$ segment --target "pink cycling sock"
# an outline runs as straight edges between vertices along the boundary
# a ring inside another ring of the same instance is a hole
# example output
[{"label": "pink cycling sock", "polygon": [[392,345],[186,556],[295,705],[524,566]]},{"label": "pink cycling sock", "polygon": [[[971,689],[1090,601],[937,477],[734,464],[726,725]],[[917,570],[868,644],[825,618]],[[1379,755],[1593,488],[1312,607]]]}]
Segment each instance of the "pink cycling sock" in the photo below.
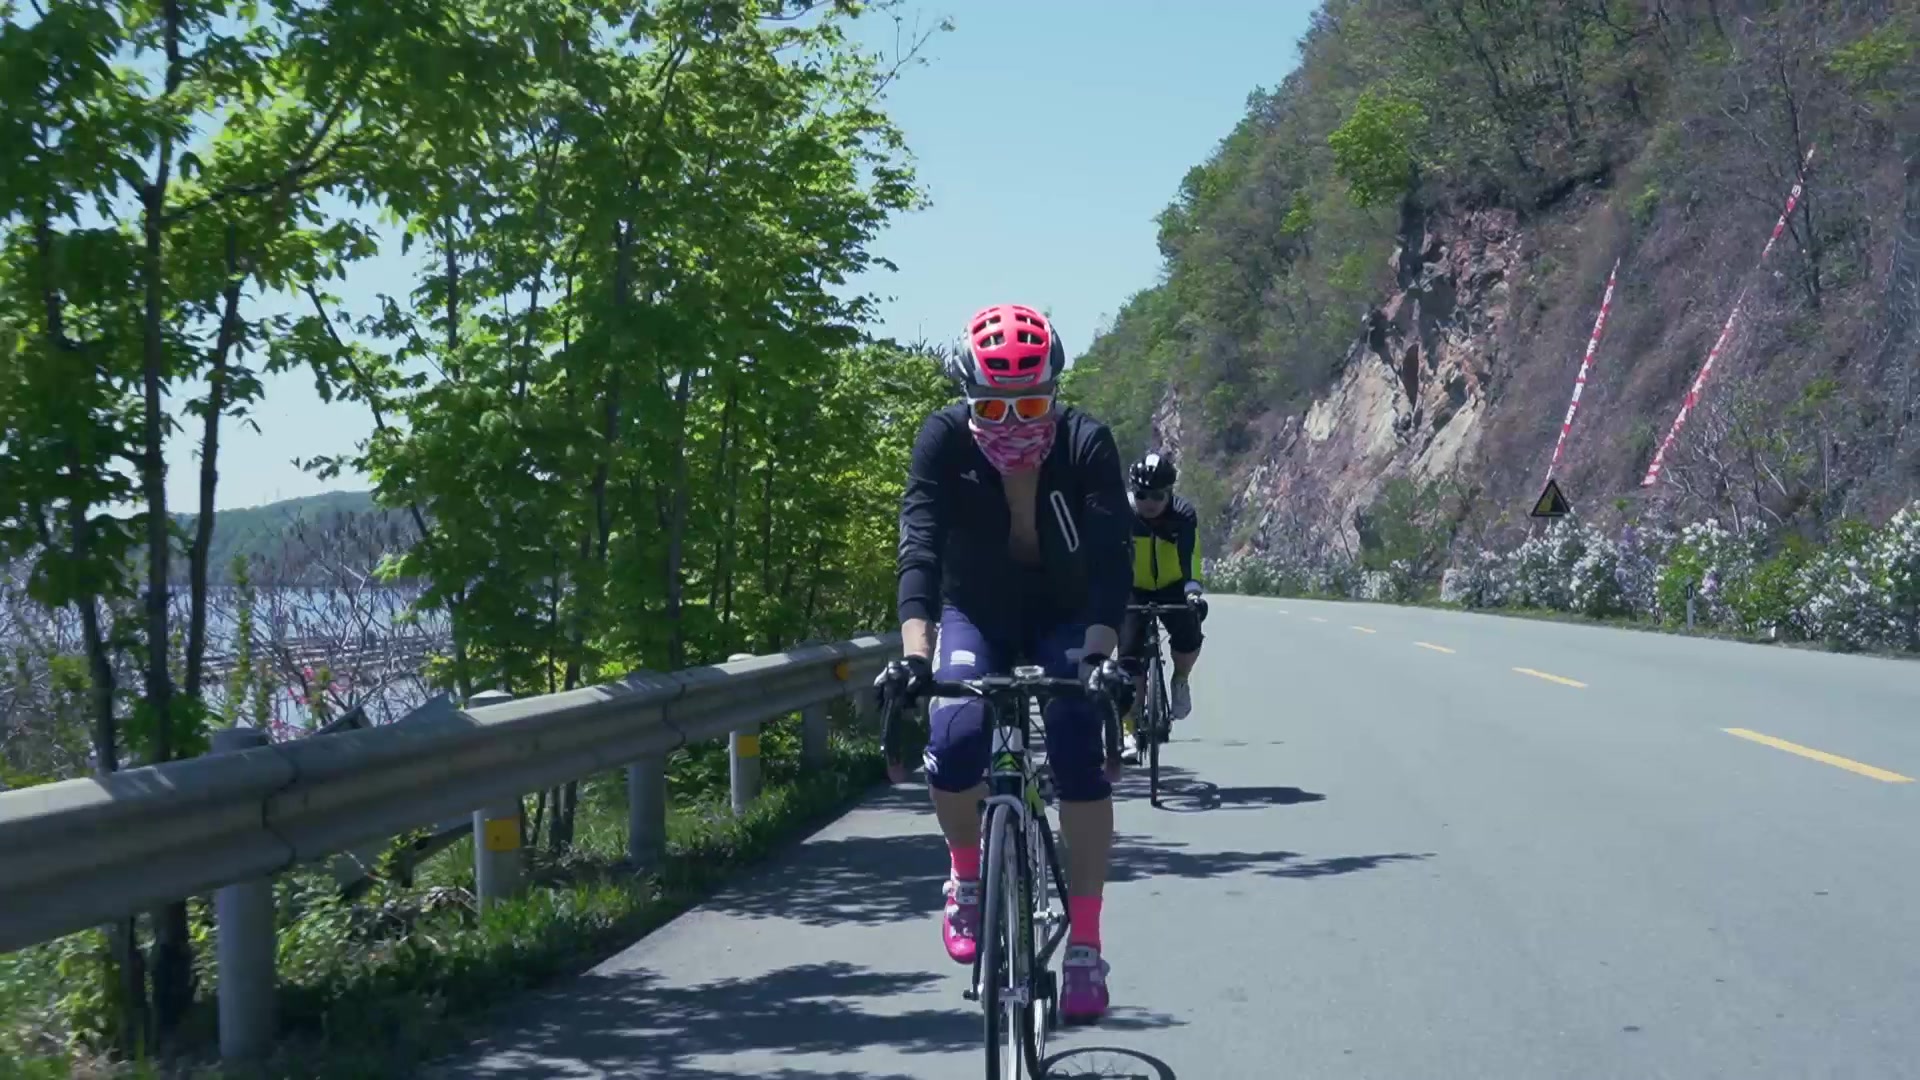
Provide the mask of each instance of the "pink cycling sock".
[{"label": "pink cycling sock", "polygon": [[971,882],[978,881],[980,874],[981,854],[977,844],[963,847],[950,847],[950,862],[954,879],[958,881]]},{"label": "pink cycling sock", "polygon": [[1087,945],[1100,949],[1100,918],[1102,906],[1102,896],[1070,896],[1068,900],[1069,930],[1069,944]]}]

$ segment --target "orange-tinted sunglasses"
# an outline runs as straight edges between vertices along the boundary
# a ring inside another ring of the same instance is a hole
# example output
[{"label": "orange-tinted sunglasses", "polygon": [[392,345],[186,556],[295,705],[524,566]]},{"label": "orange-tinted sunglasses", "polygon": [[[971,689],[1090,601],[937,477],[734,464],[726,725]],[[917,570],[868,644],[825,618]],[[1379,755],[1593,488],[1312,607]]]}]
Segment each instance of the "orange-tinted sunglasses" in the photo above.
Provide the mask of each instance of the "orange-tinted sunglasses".
[{"label": "orange-tinted sunglasses", "polygon": [[1009,398],[997,397],[984,397],[968,399],[971,414],[978,421],[994,424],[1005,422],[1011,415],[1023,421],[1034,421],[1045,417],[1052,411],[1054,398],[1050,395],[1030,395]]}]

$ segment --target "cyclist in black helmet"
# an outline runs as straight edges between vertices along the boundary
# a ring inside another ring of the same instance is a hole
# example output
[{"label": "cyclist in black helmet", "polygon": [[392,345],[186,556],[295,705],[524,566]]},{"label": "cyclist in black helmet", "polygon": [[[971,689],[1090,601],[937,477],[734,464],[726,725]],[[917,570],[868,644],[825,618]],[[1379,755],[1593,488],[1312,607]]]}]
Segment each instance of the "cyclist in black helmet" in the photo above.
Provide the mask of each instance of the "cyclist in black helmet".
[{"label": "cyclist in black helmet", "polygon": [[[1169,639],[1173,669],[1169,689],[1172,720],[1182,719],[1191,712],[1190,674],[1204,642],[1200,624],[1208,611],[1200,578],[1196,511],[1191,502],[1172,492],[1178,477],[1175,465],[1167,456],[1155,450],[1129,468],[1130,500],[1134,510],[1133,537],[1133,604],[1188,604],[1187,613],[1157,616]],[[1141,661],[1144,672],[1146,625],[1139,614],[1129,612],[1120,633],[1121,654]],[[1146,701],[1143,673],[1136,679],[1135,702]],[[1131,732],[1127,736],[1127,757],[1138,757]]]}]

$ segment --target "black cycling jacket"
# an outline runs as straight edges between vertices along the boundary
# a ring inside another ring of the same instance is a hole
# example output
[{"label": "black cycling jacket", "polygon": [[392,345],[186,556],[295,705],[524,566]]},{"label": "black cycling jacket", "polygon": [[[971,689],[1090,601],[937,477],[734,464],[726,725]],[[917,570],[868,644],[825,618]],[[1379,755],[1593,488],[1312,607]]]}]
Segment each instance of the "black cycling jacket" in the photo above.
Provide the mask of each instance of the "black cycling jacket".
[{"label": "black cycling jacket", "polygon": [[1199,582],[1201,578],[1198,556],[1197,511],[1189,501],[1175,494],[1160,515],[1152,519],[1136,516],[1132,531],[1132,583],[1135,590],[1146,592],[1160,592],[1182,587],[1189,581]]},{"label": "black cycling jacket", "polygon": [[1118,628],[1130,597],[1132,518],[1121,463],[1111,431],[1095,418],[1068,407],[1060,410],[1056,440],[1041,468],[1035,517],[1043,563],[1037,570],[1015,562],[1009,551],[1011,518],[1001,477],[978,448],[968,427],[968,408],[963,402],[933,412],[924,422],[914,447],[899,518],[897,611],[902,622],[915,617],[938,621],[942,598],[981,627],[1014,634],[1031,618],[1071,619]]}]

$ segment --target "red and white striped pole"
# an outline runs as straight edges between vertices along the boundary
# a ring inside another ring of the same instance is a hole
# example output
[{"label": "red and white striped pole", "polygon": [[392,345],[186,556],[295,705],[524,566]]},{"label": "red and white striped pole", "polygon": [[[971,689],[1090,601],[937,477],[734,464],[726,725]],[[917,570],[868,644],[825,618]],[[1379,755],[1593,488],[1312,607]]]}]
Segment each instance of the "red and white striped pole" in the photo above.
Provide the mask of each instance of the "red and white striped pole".
[{"label": "red and white striped pole", "polygon": [[1577,375],[1570,403],[1547,470],[1546,479],[1551,480],[1564,449],[1579,402],[1590,371],[1610,308],[1615,288],[1620,260],[1616,259],[1608,280],[1599,312]]},{"label": "red and white striped pole", "polygon": [[[1665,460],[1698,400],[1715,362],[1729,339],[1748,290],[1744,286],[1737,297],[1721,333],[1685,396],[1682,406],[1654,457],[1641,483],[1641,487],[1650,487],[1658,483]],[[1760,256],[1759,265],[1763,264],[1783,232],[1803,192],[1805,172],[1813,159],[1815,147],[1810,146],[1804,159],[1800,177],[1791,188],[1786,206]]]}]

